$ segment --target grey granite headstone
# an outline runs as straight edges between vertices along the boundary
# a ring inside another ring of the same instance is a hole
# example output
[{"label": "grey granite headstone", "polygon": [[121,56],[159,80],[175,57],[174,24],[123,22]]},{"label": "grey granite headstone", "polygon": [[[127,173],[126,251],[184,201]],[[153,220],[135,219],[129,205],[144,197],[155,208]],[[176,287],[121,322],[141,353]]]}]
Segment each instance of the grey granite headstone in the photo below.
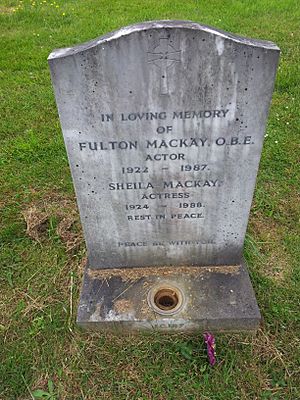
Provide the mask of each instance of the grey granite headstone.
[{"label": "grey granite headstone", "polygon": [[82,45],[54,51],[48,56],[59,114],[73,179],[87,248],[88,259],[77,319],[82,326],[100,328],[122,325],[129,329],[152,328],[186,330],[199,328],[208,329],[256,329],[260,316],[248,274],[242,259],[243,245],[262,147],[267,116],[272,93],[279,54],[278,46],[270,42],[243,38],[189,21],[153,21],[126,27]]}]

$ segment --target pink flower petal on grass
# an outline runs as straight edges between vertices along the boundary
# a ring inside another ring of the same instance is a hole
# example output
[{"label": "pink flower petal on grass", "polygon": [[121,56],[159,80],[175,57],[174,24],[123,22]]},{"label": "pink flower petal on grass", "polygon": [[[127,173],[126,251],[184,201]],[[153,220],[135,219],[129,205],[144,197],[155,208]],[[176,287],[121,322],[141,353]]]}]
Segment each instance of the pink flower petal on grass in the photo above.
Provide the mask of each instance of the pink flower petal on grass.
[{"label": "pink flower petal on grass", "polygon": [[211,366],[215,365],[216,361],[215,354],[215,340],[214,336],[210,333],[207,332],[203,335],[207,348],[208,359]]}]

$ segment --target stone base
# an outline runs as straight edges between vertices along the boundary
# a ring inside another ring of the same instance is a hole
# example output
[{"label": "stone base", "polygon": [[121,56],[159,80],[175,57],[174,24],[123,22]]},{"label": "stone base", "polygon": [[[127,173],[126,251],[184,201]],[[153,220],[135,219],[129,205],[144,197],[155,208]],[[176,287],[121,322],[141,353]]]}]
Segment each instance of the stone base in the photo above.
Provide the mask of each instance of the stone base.
[{"label": "stone base", "polygon": [[80,326],[88,329],[99,330],[109,329],[119,331],[148,331],[152,330],[186,332],[199,330],[216,332],[225,331],[253,331],[259,328],[261,317],[246,267],[244,263],[236,266],[190,267],[176,267],[117,269],[94,270],[86,267],[77,318],[77,322]]}]

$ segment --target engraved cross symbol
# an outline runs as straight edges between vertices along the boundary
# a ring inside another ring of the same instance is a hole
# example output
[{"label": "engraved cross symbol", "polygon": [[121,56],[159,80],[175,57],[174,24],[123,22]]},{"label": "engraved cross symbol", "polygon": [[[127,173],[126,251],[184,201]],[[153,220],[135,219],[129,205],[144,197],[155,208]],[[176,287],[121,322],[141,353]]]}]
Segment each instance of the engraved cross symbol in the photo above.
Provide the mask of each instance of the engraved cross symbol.
[{"label": "engraved cross symbol", "polygon": [[161,77],[160,78],[160,94],[167,94],[168,90],[167,69],[174,65],[176,61],[177,62],[181,62],[181,50],[176,50],[170,43],[169,38],[159,38],[159,45],[154,47],[155,52],[148,52],[148,62],[153,63],[160,68]]}]

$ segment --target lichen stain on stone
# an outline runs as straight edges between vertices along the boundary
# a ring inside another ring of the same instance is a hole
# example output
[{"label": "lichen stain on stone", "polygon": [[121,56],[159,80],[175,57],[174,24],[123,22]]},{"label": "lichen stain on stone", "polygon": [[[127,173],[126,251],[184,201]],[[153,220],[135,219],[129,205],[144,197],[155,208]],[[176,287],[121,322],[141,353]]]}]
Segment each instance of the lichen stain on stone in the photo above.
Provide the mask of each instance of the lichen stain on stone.
[{"label": "lichen stain on stone", "polygon": [[91,316],[89,317],[89,321],[91,322],[95,322],[99,321],[100,317],[100,313],[102,305],[102,300],[101,302],[97,304],[95,310]]},{"label": "lichen stain on stone", "polygon": [[109,312],[105,315],[104,320],[105,321],[123,321],[121,320],[130,321],[136,321],[135,313],[133,312],[128,312],[119,314],[113,310],[109,310]]},{"label": "lichen stain on stone", "polygon": [[191,267],[187,266],[183,267],[157,267],[137,268],[99,269],[100,270],[88,269],[87,272],[88,276],[92,279],[108,279],[112,277],[120,277],[122,281],[134,281],[142,278],[154,276],[157,277],[170,277],[178,275],[195,276],[201,276],[205,274],[213,273],[224,274],[230,274],[235,275],[240,273],[240,265],[231,265],[229,266],[218,266],[196,267]]},{"label": "lichen stain on stone", "polygon": [[120,313],[125,313],[133,310],[135,308],[130,300],[123,299],[119,299],[119,300],[114,301],[114,309],[117,313],[122,314]]},{"label": "lichen stain on stone", "polygon": [[152,308],[151,309],[146,299],[142,299],[141,303],[141,307],[139,311],[140,311],[141,318],[151,321],[156,319],[156,314]]},{"label": "lichen stain on stone", "polygon": [[216,36],[215,40],[216,46],[217,51],[219,56],[221,56],[223,54],[224,48],[224,38],[219,36]]}]

